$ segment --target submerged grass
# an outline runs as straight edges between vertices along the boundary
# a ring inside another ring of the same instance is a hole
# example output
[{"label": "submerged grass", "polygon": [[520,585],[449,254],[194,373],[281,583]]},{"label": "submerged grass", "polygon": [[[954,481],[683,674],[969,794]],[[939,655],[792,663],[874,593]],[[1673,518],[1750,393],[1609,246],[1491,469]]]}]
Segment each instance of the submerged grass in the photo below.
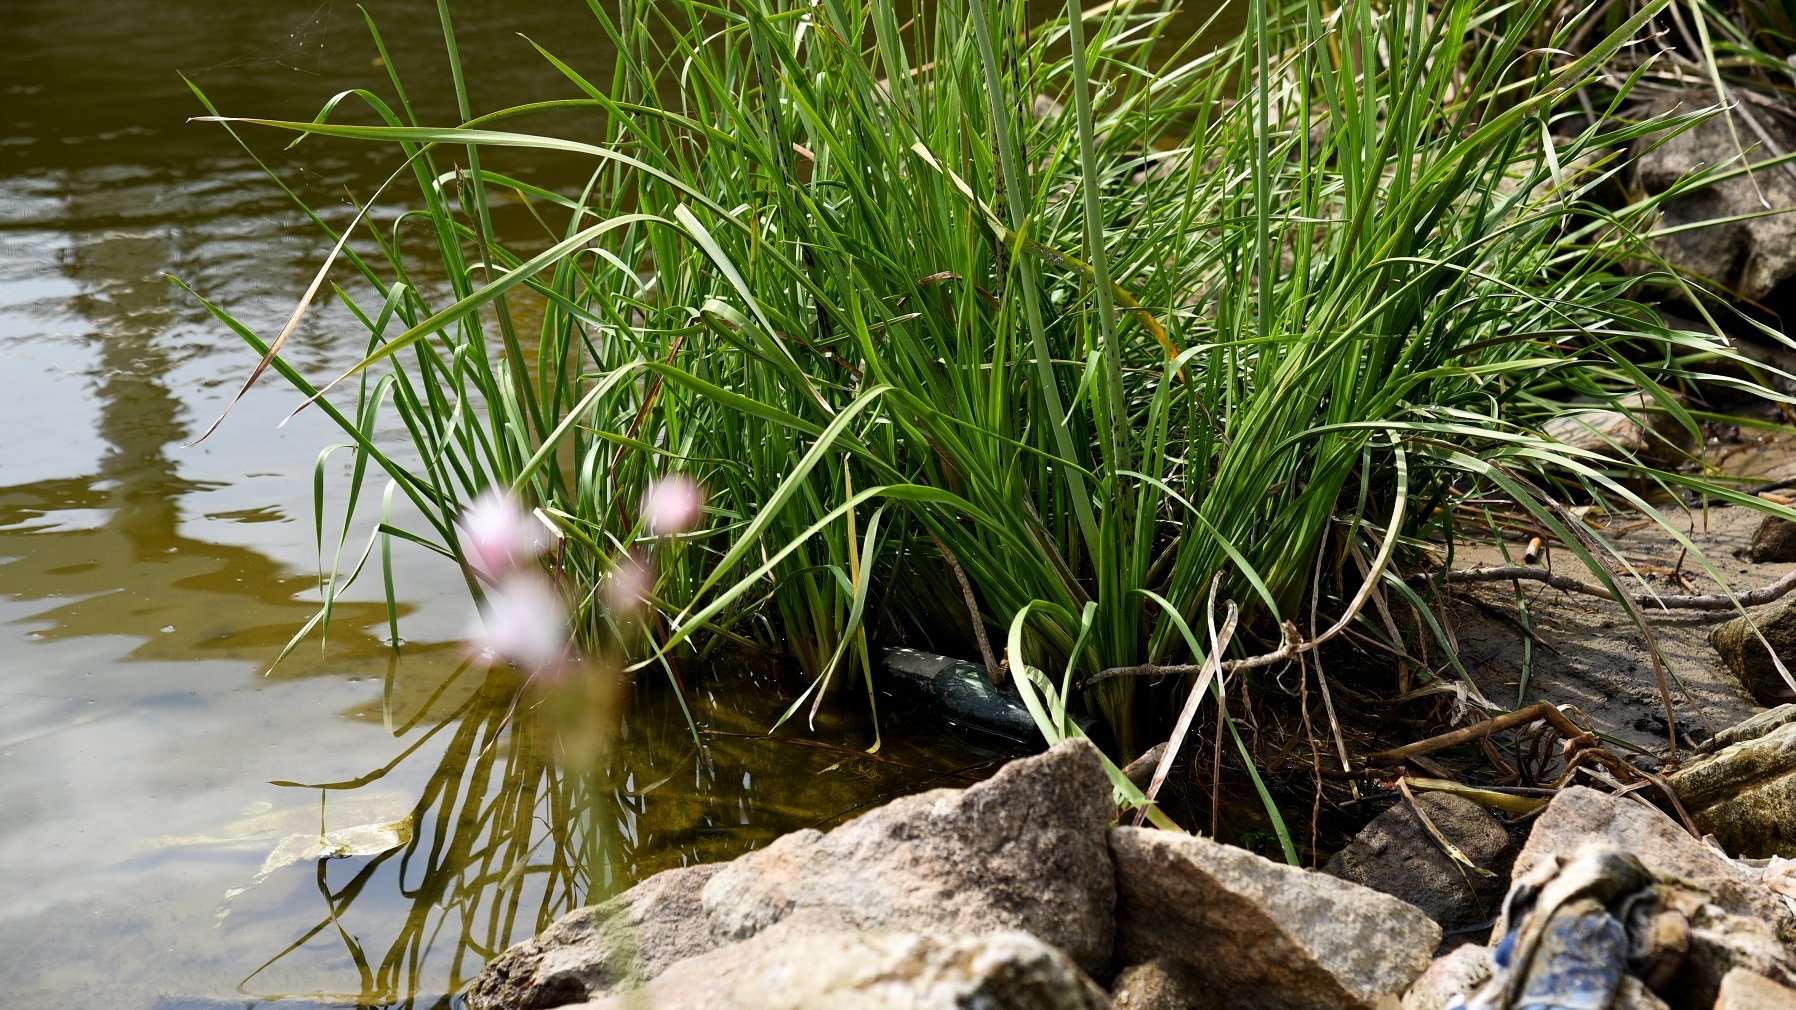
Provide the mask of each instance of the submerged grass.
[{"label": "submerged grass", "polygon": [[[588,0],[619,54],[614,73],[597,80],[542,43],[572,96],[475,116],[465,96],[446,0],[441,13],[462,124],[418,123],[403,83],[336,96],[312,123],[224,119],[226,126],[391,145],[401,166],[375,204],[405,207],[388,230],[361,216],[341,231],[314,212],[349,280],[329,289],[369,330],[367,359],[322,391],[221,307],[211,307],[350,435],[356,490],[373,468],[424,517],[410,532],[382,518],[362,562],[396,535],[456,558],[455,515],[487,486],[511,487],[566,537],[555,570],[597,648],[631,647],[636,669],[663,669],[705,642],[743,638],[778,644],[813,678],[788,717],[818,703],[836,678],[868,680],[879,637],[995,637],[1049,737],[1074,732],[1066,706],[1094,708],[1132,751],[1142,688],[1130,677],[1077,686],[1108,669],[1164,664],[1201,670],[1192,698],[1222,693],[1222,655],[1297,657],[1354,617],[1430,544],[1452,543],[1457,502],[1489,494],[1510,497],[1612,588],[1627,563],[1562,502],[1599,495],[1669,523],[1634,487],[1638,477],[1752,503],[1694,470],[1672,472],[1554,442],[1540,428],[1576,397],[1618,403],[1635,394],[1690,431],[1697,421],[1667,389],[1735,355],[1718,335],[1674,328],[1645,294],[1684,282],[1638,269],[1660,197],[1619,206],[1598,198],[1624,165],[1618,151],[1693,124],[1707,111],[1637,124],[1617,115],[1652,64],[1640,51],[1663,0],[1592,21],[1549,2],[1251,0],[1234,38],[1171,38],[1172,4],[1124,1],[1034,24],[1016,0],[942,0],[902,18],[895,4],[772,0]],[[628,628],[600,603],[606,577],[648,549],[637,504],[649,480],[671,470],[693,474],[709,492],[705,527],[655,549],[652,624]],[[536,185],[482,166],[511,148],[583,158],[591,174],[574,190]],[[544,113],[584,113],[588,128],[551,135],[531,129]],[[531,228],[496,227],[499,196],[525,209]],[[405,427],[402,447],[377,442],[375,421],[390,413]],[[1219,600],[1239,604],[1239,633],[1216,630]],[[345,562],[326,577],[327,601],[362,567]],[[371,109],[380,126],[344,123],[346,103]],[[330,406],[344,382],[356,384],[354,409]]]}]

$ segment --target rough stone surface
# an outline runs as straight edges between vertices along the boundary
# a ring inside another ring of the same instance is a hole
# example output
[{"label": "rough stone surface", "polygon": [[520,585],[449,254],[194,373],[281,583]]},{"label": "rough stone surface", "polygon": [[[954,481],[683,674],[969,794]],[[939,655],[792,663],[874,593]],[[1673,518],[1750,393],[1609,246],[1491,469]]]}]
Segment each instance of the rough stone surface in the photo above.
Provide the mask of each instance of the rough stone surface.
[{"label": "rough stone surface", "polygon": [[1476,804],[1459,796],[1425,792],[1416,802],[1440,833],[1478,867],[1496,874],[1488,878],[1464,868],[1443,850],[1407,803],[1398,803],[1371,821],[1349,844],[1328,861],[1324,872],[1391,895],[1414,905],[1447,930],[1487,921],[1495,917],[1507,885],[1507,874],[1516,852],[1502,824]]},{"label": "rough stone surface", "polygon": [[1617,400],[1618,409],[1601,406],[1567,411],[1547,421],[1541,429],[1545,434],[1563,444],[1611,456],[1633,456],[1649,464],[1662,467],[1673,467],[1686,459],[1694,444],[1694,437],[1649,395],[1641,391]]},{"label": "rough stone surface", "polygon": [[1698,746],[1698,752],[1704,754],[1712,753],[1741,742],[1763,737],[1779,727],[1796,721],[1796,704],[1788,704],[1759,712],[1746,719],[1718,731],[1715,735]]},{"label": "rough stone surface", "polygon": [[1271,862],[1244,850],[1193,836],[1123,827],[1110,832],[1118,888],[1117,947],[1121,963],[1143,963],[1160,957],[1182,962],[1199,972],[1228,1006],[1250,1010],[1314,1010],[1346,1008],[1369,1010],[1397,996],[1426,968],[1442,934],[1438,926],[1410,904],[1342,880]]},{"label": "rough stone surface", "polygon": [[1766,515],[1754,533],[1750,544],[1749,555],[1755,563],[1781,563],[1796,562],[1796,522],[1770,515]]},{"label": "rough stone surface", "polygon": [[[1654,247],[1673,266],[1754,301],[1762,301],[1796,273],[1796,215],[1764,213],[1796,206],[1796,182],[1786,170],[1774,166],[1688,191],[1664,203]],[[1638,185],[1648,194],[1660,194],[1695,172],[1741,166],[1741,145],[1748,147],[1746,162],[1757,163],[1775,155],[1735,117],[1740,139],[1736,141],[1725,118],[1718,115],[1661,144],[1639,152],[1635,165]],[[1718,104],[1712,90],[1692,89],[1657,100],[1650,113],[1689,112]],[[1780,150],[1796,149],[1796,132],[1787,116],[1761,110],[1754,114]],[[1743,215],[1751,218],[1664,234],[1667,230]]]},{"label": "rough stone surface", "polygon": [[1109,1010],[1109,999],[1064,953],[1027,934],[1014,931],[948,938],[900,932],[819,930],[814,920],[800,917],[767,930],[753,938],[673,966],[639,992],[622,994],[580,1005],[586,1010],[809,1010],[824,1008],[877,1010]]},{"label": "rough stone surface", "polygon": [[1792,964],[1790,948],[1765,921],[1731,914],[1711,905],[1699,911],[1691,920],[1690,948],[1683,967],[1665,990],[1665,995],[1677,1007],[1711,1007],[1717,1002],[1724,979],[1733,971],[1744,970],[1788,986],[1796,986],[1796,964]]},{"label": "rough stone surface", "polygon": [[[1658,879],[1678,882],[1705,894],[1723,910],[1763,920],[1780,929],[1788,916],[1780,898],[1761,883],[1759,870],[1742,865],[1691,836],[1660,811],[1633,799],[1620,798],[1581,786],[1562,790],[1540,815],[1513,867],[1514,878],[1521,879],[1550,858],[1569,858],[1594,841],[1637,856]],[[1495,935],[1503,935],[1508,925],[1499,921]]]},{"label": "rough stone surface", "polygon": [[540,1010],[581,1002],[619,985],[651,979],[677,961],[711,952],[715,945],[701,917],[700,893],[719,865],[704,865],[665,871],[646,880],[608,902],[569,913],[540,934],[511,948],[487,965],[468,988],[465,998],[470,1010]]},{"label": "rough stone surface", "polygon": [[1744,969],[1735,969],[1724,976],[1714,1010],[1796,1010],[1796,991]]},{"label": "rough stone surface", "polygon": [[[1556,795],[1536,821],[1516,860],[1514,875],[1518,881],[1554,857],[1571,857],[1593,842],[1636,855],[1660,881],[1674,881],[1707,895],[1717,912],[1757,919],[1772,935],[1791,935],[1791,917],[1781,898],[1763,883],[1762,871],[1738,862],[1696,839],[1654,807],[1577,785]],[[1494,935],[1501,936],[1510,927],[1499,921]],[[1713,977],[1713,985],[1721,985],[1721,971]],[[1692,946],[1692,961],[1698,954]]]},{"label": "rough stone surface", "polygon": [[1194,968],[1186,963],[1163,958],[1130,967],[1119,973],[1111,988],[1111,997],[1116,1010],[1224,1010],[1228,1006],[1214,994]]},{"label": "rough stone surface", "polygon": [[1672,775],[1671,780],[1687,810],[1696,811],[1703,810],[1723,801],[1755,783],[1796,769],[1796,722],[1790,722],[1768,727],[1763,735],[1755,737],[1736,737],[1729,746],[1696,757]]},{"label": "rough stone surface", "polygon": [[720,868],[704,888],[702,911],[719,943],[747,939],[800,910],[829,917],[844,927],[962,935],[1022,929],[1063,950],[1090,973],[1106,973],[1111,961],[1115,884],[1104,833],[1114,812],[1110,786],[1094,746],[1082,740],[1062,744],[1040,756],[1010,763],[991,779],[964,790],[943,789],[902,798],[823,834],[810,830],[789,834]]},{"label": "rough stone surface", "polygon": [[1672,776],[1671,782],[1698,827],[1715,838],[1728,852],[1751,856],[1796,855],[1796,722],[1764,721],[1764,735],[1754,737],[1737,734],[1733,744],[1698,758]]},{"label": "rough stone surface", "polygon": [[1474,993],[1490,979],[1494,972],[1490,948],[1468,943],[1436,959],[1410,986],[1402,998],[1402,1010],[1443,1010],[1456,998]]},{"label": "rough stone surface", "polygon": [[1753,634],[1752,623],[1744,616],[1733,619],[1715,628],[1710,637],[1711,642],[1727,667],[1740,681],[1758,704],[1770,707],[1796,701],[1796,694],[1775,667],[1766,645],[1784,661],[1786,667],[1796,673],[1796,604],[1783,604],[1770,616],[1756,619],[1759,635]]}]

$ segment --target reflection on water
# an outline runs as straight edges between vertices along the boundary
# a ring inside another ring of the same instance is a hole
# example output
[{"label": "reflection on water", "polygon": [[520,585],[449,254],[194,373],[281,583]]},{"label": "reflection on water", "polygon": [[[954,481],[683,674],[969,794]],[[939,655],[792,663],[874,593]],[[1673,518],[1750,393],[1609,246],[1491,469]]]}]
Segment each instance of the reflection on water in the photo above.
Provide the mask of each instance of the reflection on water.
[{"label": "reflection on water", "polygon": [[335,975],[360,987],[312,995],[327,1002],[430,1005],[443,1004],[444,976],[458,986],[489,957],[592,896],[612,892],[663,868],[724,859],[797,828],[828,826],[866,806],[930,785],[964,784],[989,769],[995,759],[962,744],[921,749],[914,737],[898,756],[872,756],[849,748],[764,737],[759,731],[775,713],[742,709],[741,685],[772,689],[748,670],[714,671],[705,683],[728,692],[728,705],[700,705],[705,745],[694,744],[684,718],[666,692],[649,693],[633,706],[615,757],[600,768],[572,772],[554,759],[565,722],[534,706],[514,707],[521,687],[512,676],[460,668],[423,710],[440,714],[399,730],[421,748],[433,735],[443,737],[430,759],[412,753],[349,781],[287,785],[321,795],[324,813],[368,790],[381,797],[385,780],[411,762],[435,761],[412,807],[402,811],[362,803],[355,817],[408,820],[415,828],[409,843],[363,860],[319,861],[312,881],[316,895],[309,920],[294,921],[292,941],[239,983],[239,992],[275,997],[300,991],[290,979],[315,974],[315,966],[341,960],[354,970]]},{"label": "reflection on water", "polygon": [[[227,111],[305,119],[335,90],[379,80],[357,6],[344,0],[269,0],[231,5],[189,0],[8,0],[8,51],[0,63],[0,712],[0,972],[18,1004],[173,1009],[299,1004],[437,1006],[491,954],[579,902],[669,866],[726,858],[789,829],[830,823],[891,795],[982,773],[991,754],[890,713],[881,756],[832,745],[872,739],[852,708],[795,743],[761,736],[793,689],[765,665],[695,663],[683,672],[702,747],[664,682],[637,685],[611,761],[576,774],[557,761],[568,727],[508,674],[467,667],[453,642],[469,612],[458,577],[422,550],[395,553],[405,645],[395,652],[377,588],[360,587],[339,604],[327,644],[306,643],[268,676],[266,667],[316,607],[318,555],[311,500],[317,450],[337,437],[313,411],[277,430],[294,397],[270,384],[249,396],[219,433],[194,449],[182,446],[216,414],[253,357],[163,277],[176,274],[266,333],[278,328],[327,245],[218,128],[184,123],[200,109],[175,72],[184,70]],[[517,35],[547,40],[593,80],[608,79],[603,38],[582,3],[454,2],[476,109],[566,94],[568,87]],[[379,148],[311,141],[291,153],[258,136],[259,151],[310,202],[341,215],[393,167]],[[426,120],[447,121],[450,106],[434,3],[378,0],[369,4]],[[244,891],[283,840],[404,818],[415,830],[394,850],[293,863]],[[356,359],[354,328],[321,310],[296,337],[289,356],[308,374],[329,374]],[[344,475],[336,458],[322,468],[328,495],[340,495]]]},{"label": "reflection on water", "polygon": [[[125,636],[138,642],[127,658],[169,660],[213,658],[266,662],[315,609],[300,597],[316,583],[257,550],[184,534],[182,503],[220,485],[183,476],[170,456],[186,436],[185,408],[165,384],[176,363],[158,341],[130,339],[168,314],[162,305],[135,306],[94,296],[76,302],[97,335],[91,395],[96,403],[94,427],[104,445],[93,473],[0,487],[0,523],[11,558],[0,566],[0,596],[21,604],[51,604],[29,614],[40,642],[99,635]],[[352,651],[367,652],[379,645],[363,628],[374,625],[385,610],[376,604],[349,604],[337,625]],[[94,258],[73,257],[70,276],[87,281]],[[272,510],[234,518],[281,518]]]},{"label": "reflection on water", "polygon": [[[881,758],[760,738],[787,688],[764,670],[685,670],[706,746],[698,747],[665,684],[641,684],[608,766],[576,775],[554,761],[562,726],[508,674],[467,668],[453,642],[468,614],[458,579],[420,551],[396,555],[406,646],[397,654],[385,640],[386,606],[369,588],[339,606],[326,647],[305,644],[267,677],[266,666],[315,609],[317,552],[310,520],[313,458],[335,435],[315,416],[275,430],[293,397],[272,386],[254,393],[212,440],[184,449],[252,358],[161,276],[178,274],[267,332],[279,324],[324,251],[320,239],[217,129],[182,124],[198,108],[172,70],[186,69],[228,110],[306,117],[329,92],[376,75],[352,4],[16,0],[7,7],[12,46],[0,66],[0,513],[0,860],[0,976],[21,1004],[179,1009],[263,1004],[437,1006],[491,954],[583,900],[672,865],[725,858],[784,831],[820,823],[985,760],[985,754],[916,734]],[[555,94],[556,80],[512,33],[522,29],[591,59],[604,51],[584,10],[481,0],[455,5],[478,103]],[[296,153],[262,151],[310,200],[339,209],[345,186],[364,194],[387,167],[372,149],[318,144]],[[285,840],[403,818],[416,830],[395,850],[283,865],[241,893]],[[441,78],[432,4],[371,4],[413,80]],[[293,358],[314,375],[347,365],[356,349],[325,312],[295,339]],[[863,740],[865,726],[822,725],[816,740]],[[425,108],[447,109],[443,89],[420,88]]]}]

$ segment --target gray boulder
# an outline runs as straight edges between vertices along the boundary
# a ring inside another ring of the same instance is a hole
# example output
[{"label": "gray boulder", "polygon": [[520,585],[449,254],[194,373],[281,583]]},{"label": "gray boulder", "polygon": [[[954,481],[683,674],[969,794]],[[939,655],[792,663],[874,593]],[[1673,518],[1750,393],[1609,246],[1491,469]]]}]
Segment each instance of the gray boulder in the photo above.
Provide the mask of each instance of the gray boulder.
[{"label": "gray boulder", "polygon": [[707,953],[716,947],[702,918],[700,892],[720,864],[675,869],[656,874],[608,902],[569,913],[540,934],[511,948],[487,965],[464,994],[469,1010],[541,1010],[581,1002],[620,986],[635,985],[652,978],[677,961]]},{"label": "gray boulder", "polygon": [[655,979],[671,966],[754,936],[787,919],[804,918],[812,931],[886,931],[958,936],[1022,930],[1064,950],[1089,972],[1108,972],[1112,948],[1115,884],[1105,835],[1115,808],[1098,753],[1088,741],[1075,741],[1006,766],[990,779],[965,790],[944,789],[902,798],[825,833],[799,831],[732,862],[663,872],[602,905],[572,912],[543,933],[501,954],[476,977],[465,995],[470,1010],[542,1010],[592,999]]},{"label": "gray boulder", "polygon": [[[1673,267],[1709,281],[1752,301],[1762,301],[1796,273],[1796,216],[1765,211],[1796,208],[1796,180],[1786,168],[1777,165],[1690,189],[1664,202],[1659,232],[1680,229],[1653,239],[1654,248]],[[1734,114],[1734,132],[1724,117],[1717,114],[1689,130],[1637,155],[1634,165],[1638,186],[1648,194],[1661,194],[1696,173],[1721,167],[1723,171],[1775,157],[1739,111]],[[1783,151],[1796,150],[1796,130],[1784,114],[1755,106],[1749,112]],[[1713,90],[1689,89],[1656,101],[1650,113],[1690,112],[1718,104]]]},{"label": "gray boulder", "polygon": [[942,789],[899,799],[828,832],[799,831],[721,867],[703,889],[703,916],[719,943],[747,939],[801,910],[850,928],[964,935],[1022,929],[1061,949],[1091,973],[1106,973],[1111,961],[1115,884],[1104,833],[1114,814],[1110,785],[1094,746],[1082,740],[1062,744],[1040,756],[1010,763],[991,779],[964,790]]},{"label": "gray boulder", "polygon": [[[1512,869],[1519,880],[1550,859],[1572,857],[1593,842],[1635,855],[1657,879],[1675,881],[1704,894],[1723,910],[1780,926],[1788,916],[1781,899],[1762,883],[1760,871],[1737,862],[1693,837],[1661,811],[1634,799],[1617,797],[1581,786],[1560,791],[1538,818]],[[1507,931],[1507,923],[1498,922],[1496,936]]]},{"label": "gray boulder", "polygon": [[[1761,705],[1772,707],[1796,700],[1796,693],[1778,671],[1771,657],[1772,651],[1796,674],[1796,604],[1783,604],[1770,616],[1751,621],[1744,615],[1718,626],[1711,632],[1710,641],[1731,673],[1738,678],[1749,694]],[[1757,624],[1759,634],[1753,633],[1753,623]]]},{"label": "gray boulder", "polygon": [[820,929],[816,921],[800,915],[747,940],[673,966],[640,991],[620,994],[581,1005],[586,1010],[816,1010],[823,1008],[877,1010],[1109,1010],[1109,999],[1064,953],[1023,932],[1005,932],[945,938],[911,933]]},{"label": "gray boulder", "polygon": [[1400,995],[1426,967],[1441,936],[1440,928],[1414,907],[1383,894],[1335,878],[1269,861],[1250,852],[1193,836],[1124,827],[1113,829],[1109,838],[1117,875],[1117,950],[1121,963],[1136,964],[1162,958],[1192,967],[1228,1006],[1250,1010],[1369,1010]]},{"label": "gray boulder", "polygon": [[1507,887],[1507,874],[1516,852],[1504,827],[1480,806],[1464,798],[1442,793],[1423,793],[1416,802],[1440,833],[1486,876],[1464,866],[1446,853],[1407,803],[1400,802],[1375,818],[1344,848],[1327,862],[1324,872],[1405,900],[1448,930],[1488,921],[1495,917]]},{"label": "gray boulder", "polygon": [[1789,947],[1766,921],[1727,913],[1711,904],[1700,909],[1691,917],[1689,951],[1681,970],[1664,991],[1670,1002],[1679,1007],[1710,1007],[1719,1001],[1726,978],[1735,972],[1745,971],[1784,986],[1796,985],[1796,965],[1792,961]]},{"label": "gray boulder", "polygon": [[1786,704],[1754,715],[1734,725],[1718,730],[1714,736],[1698,745],[1697,750],[1700,754],[1710,754],[1732,746],[1740,742],[1764,737],[1778,727],[1796,721],[1796,704]]}]

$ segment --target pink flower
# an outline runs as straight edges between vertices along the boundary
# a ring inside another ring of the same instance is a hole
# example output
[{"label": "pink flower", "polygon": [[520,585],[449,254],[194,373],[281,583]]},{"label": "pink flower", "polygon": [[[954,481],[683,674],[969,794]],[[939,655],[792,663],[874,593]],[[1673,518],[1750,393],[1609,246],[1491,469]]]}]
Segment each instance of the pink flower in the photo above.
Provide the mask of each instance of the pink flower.
[{"label": "pink flower", "polygon": [[612,614],[621,615],[633,613],[643,605],[651,582],[649,570],[634,556],[623,556],[605,580],[604,591],[607,604]]},{"label": "pink flower", "polygon": [[566,608],[553,586],[539,574],[515,572],[504,576],[496,587],[487,595],[479,615],[469,627],[466,638],[475,653],[492,661],[509,661],[528,673],[554,672],[567,657],[569,628]]},{"label": "pink flower", "polygon": [[673,474],[651,482],[645,491],[642,506],[645,527],[651,535],[666,535],[687,531],[696,525],[703,506],[704,494],[699,485],[689,477],[682,474]]},{"label": "pink flower", "polygon": [[546,550],[547,531],[519,506],[512,496],[496,488],[488,488],[463,514],[459,521],[461,546],[467,563],[490,582],[498,582],[506,573],[519,570]]}]

